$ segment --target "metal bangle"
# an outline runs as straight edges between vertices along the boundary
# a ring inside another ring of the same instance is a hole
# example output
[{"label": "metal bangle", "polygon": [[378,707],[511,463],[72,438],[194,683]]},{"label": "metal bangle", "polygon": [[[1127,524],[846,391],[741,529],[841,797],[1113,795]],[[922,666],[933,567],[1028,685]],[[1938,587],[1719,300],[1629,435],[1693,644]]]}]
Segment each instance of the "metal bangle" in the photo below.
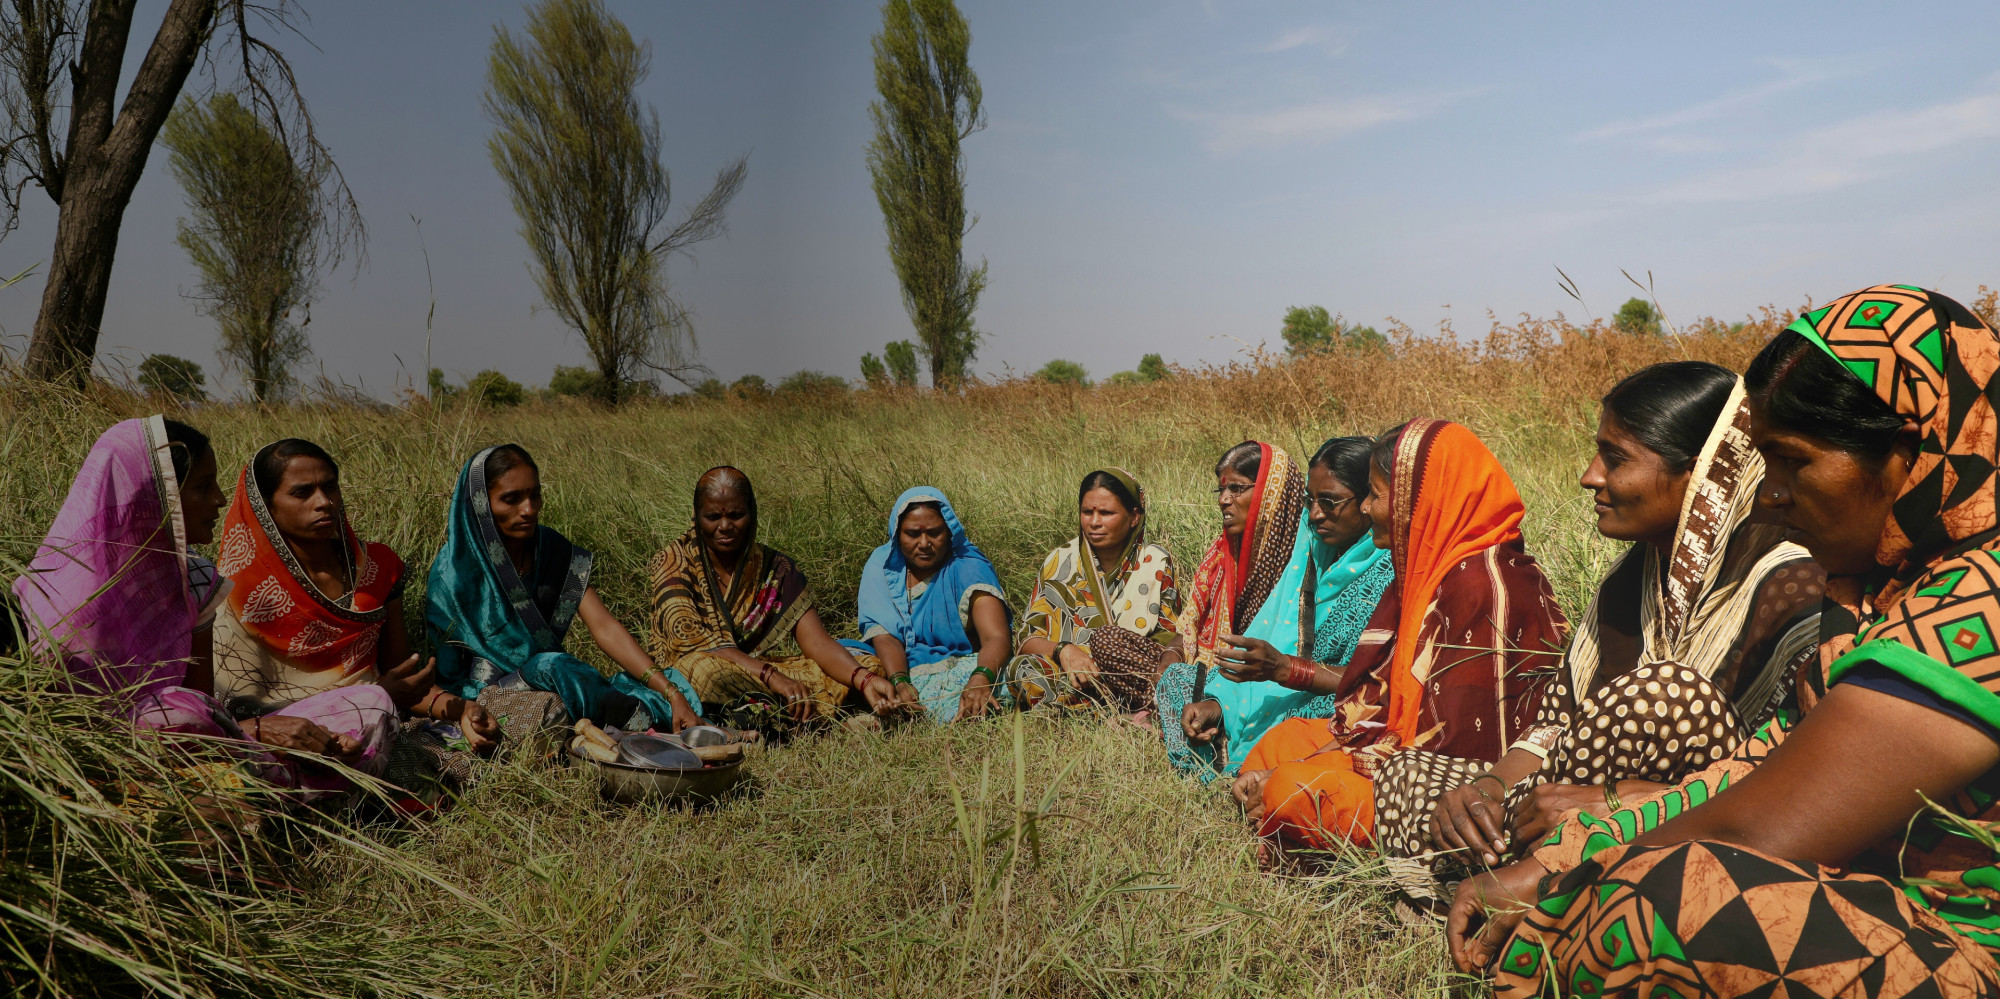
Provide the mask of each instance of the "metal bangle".
[{"label": "metal bangle", "polygon": [[907,673],[894,673],[889,678],[892,685],[898,684],[913,685],[913,682]]},{"label": "metal bangle", "polygon": [[1603,785],[1606,803],[1612,811],[1620,811],[1623,807],[1622,802],[1616,790],[1615,781],[1609,781]]}]

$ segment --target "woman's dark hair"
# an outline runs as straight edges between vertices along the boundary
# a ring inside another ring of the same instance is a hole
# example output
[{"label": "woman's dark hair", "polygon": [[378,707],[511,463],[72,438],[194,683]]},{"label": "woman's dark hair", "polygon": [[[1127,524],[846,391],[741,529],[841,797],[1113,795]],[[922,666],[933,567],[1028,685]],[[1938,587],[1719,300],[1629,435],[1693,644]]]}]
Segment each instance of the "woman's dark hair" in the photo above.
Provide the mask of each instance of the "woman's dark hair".
[{"label": "woman's dark hair", "polygon": [[339,466],[325,450],[313,442],[301,439],[291,438],[279,441],[260,452],[253,465],[253,475],[258,491],[268,504],[276,489],[290,461],[300,457],[314,458],[324,462],[332,469],[337,481]]},{"label": "woman's dark hair", "polygon": [[1367,436],[1350,436],[1330,439],[1323,443],[1310,460],[1308,468],[1325,467],[1358,499],[1366,497],[1369,492],[1368,469],[1374,441]]},{"label": "woman's dark hair", "polygon": [[1262,450],[1257,441],[1244,441],[1232,447],[1225,452],[1216,464],[1214,474],[1219,477],[1225,468],[1233,470],[1247,478],[1255,480],[1261,470]]},{"label": "woman's dark hair", "polygon": [[494,448],[485,461],[483,470],[486,481],[490,484],[514,469],[525,466],[532,470],[539,476],[539,466],[523,448],[514,444],[504,444]]},{"label": "woman's dark hair", "polygon": [[164,425],[170,447],[170,459],[177,482],[184,485],[194,465],[212,449],[210,439],[202,432],[178,420],[166,419]]},{"label": "woman's dark hair", "polygon": [[1872,388],[1801,334],[1788,329],[1780,333],[1758,353],[1745,374],[1746,390],[1760,401],[1765,419],[1775,426],[1814,437],[1876,465],[1888,458],[1907,422],[1876,395]]},{"label": "woman's dark hair", "polygon": [[1395,450],[1401,434],[1408,425],[1407,421],[1387,429],[1374,439],[1371,446],[1371,459],[1375,470],[1380,472],[1386,479],[1393,480]]},{"label": "woman's dark hair", "polygon": [[910,514],[920,508],[928,508],[942,517],[942,505],[936,500],[923,500],[908,504],[897,516],[897,525],[899,532],[903,520]]},{"label": "woman's dark hair", "polygon": [[1661,456],[1672,475],[1686,472],[1698,458],[1733,389],[1735,377],[1728,369],[1704,361],[1676,361],[1650,365],[1625,377],[1599,400],[1605,411],[1645,447]]},{"label": "woman's dark hair", "polygon": [[1095,488],[1103,488],[1111,492],[1129,513],[1137,514],[1144,512],[1138,500],[1117,477],[1104,470],[1098,470],[1092,472],[1083,479],[1079,488],[1078,501],[1080,505],[1083,497]]}]

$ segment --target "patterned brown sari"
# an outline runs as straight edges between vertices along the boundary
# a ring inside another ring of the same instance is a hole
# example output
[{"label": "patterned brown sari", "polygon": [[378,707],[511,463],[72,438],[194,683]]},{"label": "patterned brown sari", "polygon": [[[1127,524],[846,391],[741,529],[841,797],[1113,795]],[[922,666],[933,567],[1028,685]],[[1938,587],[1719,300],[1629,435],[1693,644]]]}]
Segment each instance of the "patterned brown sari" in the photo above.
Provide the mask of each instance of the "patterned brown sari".
[{"label": "patterned brown sari", "polygon": [[820,717],[830,717],[852,691],[795,649],[793,630],[813,604],[807,581],[789,556],[752,541],[726,591],[697,531],[692,528],[653,558],[648,570],[652,585],[651,644],[655,659],[682,671],[705,703],[723,705],[726,713],[747,699],[769,701],[769,691],[756,675],[715,651],[735,648],[809,688]]}]

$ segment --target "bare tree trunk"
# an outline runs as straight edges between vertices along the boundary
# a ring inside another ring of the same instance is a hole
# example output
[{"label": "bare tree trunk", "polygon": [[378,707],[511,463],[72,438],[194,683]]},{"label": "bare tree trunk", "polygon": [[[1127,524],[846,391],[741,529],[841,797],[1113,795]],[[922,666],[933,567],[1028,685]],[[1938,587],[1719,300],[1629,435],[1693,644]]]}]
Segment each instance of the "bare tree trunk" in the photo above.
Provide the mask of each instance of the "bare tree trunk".
[{"label": "bare tree trunk", "polygon": [[59,219],[42,302],[26,360],[29,377],[82,385],[95,354],[122,217],[145,167],[151,148],[197,59],[217,6],[217,0],[173,0],[115,118],[113,105],[136,0],[96,0],[90,10],[84,40],[71,73],[74,82],[68,145],[69,161],[58,200]]}]

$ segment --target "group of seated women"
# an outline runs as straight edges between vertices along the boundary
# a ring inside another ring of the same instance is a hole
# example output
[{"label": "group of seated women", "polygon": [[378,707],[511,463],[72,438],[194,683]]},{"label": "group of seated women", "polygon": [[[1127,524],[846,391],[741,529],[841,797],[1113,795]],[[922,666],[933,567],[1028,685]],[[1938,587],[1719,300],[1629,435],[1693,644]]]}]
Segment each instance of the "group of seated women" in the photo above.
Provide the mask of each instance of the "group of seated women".
[{"label": "group of seated women", "polygon": [[[462,470],[424,595],[427,662],[404,627],[405,562],[349,525],[335,459],[309,441],[281,440],[252,455],[225,498],[210,442],[189,426],[157,417],[117,423],[94,446],[33,565],[12,587],[31,642],[63,659],[75,685],[112,695],[137,726],[240,745],[239,763],[306,801],[348,786],[321,758],[380,776],[405,737],[446,734],[464,755],[511,744],[553,718],[676,730],[705,719],[784,735],[842,717],[973,719],[997,710],[1102,711],[1158,728],[1169,766],[1232,791],[1268,863],[1309,863],[1314,854],[1372,849],[1386,859],[1408,909],[1445,918],[1452,958],[1506,995],[2000,995],[2000,464],[2000,336],[1954,300],[1910,286],[1875,286],[1805,314],[1762,349],[1744,375],[1690,360],[1634,371],[1600,399],[1595,447],[1580,476],[1604,538],[1625,543],[1573,629],[1523,534],[1524,502],[1496,456],[1464,425],[1419,417],[1377,436],[1327,440],[1302,469],[1284,449],[1254,440],[1229,448],[1214,468],[1220,531],[1188,581],[1145,532],[1146,493],[1123,469],[1092,470],[1078,486],[1078,533],[1048,555],[1017,623],[996,573],[943,493],[926,485],[899,495],[859,579],[855,639],[833,637],[795,560],[757,540],[757,497],[743,472],[719,466],[695,483],[691,527],[651,560],[648,642],[635,639],[592,588],[593,555],[541,523],[540,469],[516,444],[481,450]],[[612,675],[563,651],[579,615]]]}]

